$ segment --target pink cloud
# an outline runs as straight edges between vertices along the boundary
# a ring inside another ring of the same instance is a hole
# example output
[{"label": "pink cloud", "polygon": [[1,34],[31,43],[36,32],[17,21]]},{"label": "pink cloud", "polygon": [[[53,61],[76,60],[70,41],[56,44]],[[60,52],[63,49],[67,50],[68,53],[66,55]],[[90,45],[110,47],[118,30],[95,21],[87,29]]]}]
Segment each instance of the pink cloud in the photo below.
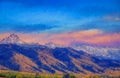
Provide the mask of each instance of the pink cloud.
[{"label": "pink cloud", "polygon": [[[99,30],[87,30],[83,31],[71,32],[67,33],[69,32],[65,33],[53,34],[48,33],[50,34],[46,33],[32,34],[25,34],[17,33],[20,37],[20,38],[26,42],[30,43],[34,42],[32,43],[37,43],[44,44],[49,42],[53,42],[54,43],[63,45],[68,46],[74,43],[85,43],[94,45],[109,46],[120,46],[120,33],[116,33],[106,34]],[[0,39],[8,35],[9,34],[5,35],[7,34],[0,34]]]}]

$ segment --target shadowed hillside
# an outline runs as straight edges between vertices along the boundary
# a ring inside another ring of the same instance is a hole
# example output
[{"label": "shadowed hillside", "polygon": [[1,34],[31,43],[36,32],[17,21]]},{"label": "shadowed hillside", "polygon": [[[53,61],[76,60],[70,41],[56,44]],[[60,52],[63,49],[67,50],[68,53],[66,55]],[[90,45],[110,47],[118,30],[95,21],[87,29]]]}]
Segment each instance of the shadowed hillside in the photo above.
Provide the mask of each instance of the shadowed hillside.
[{"label": "shadowed hillside", "polygon": [[6,69],[22,71],[34,71],[54,73],[63,73],[67,72],[80,73],[102,73],[106,71],[107,69],[114,70],[120,67],[120,63],[119,61],[111,60],[105,60],[97,58],[85,53],[86,52],[81,51],[77,51],[71,48],[58,48],[52,49],[44,46],[40,46],[36,45],[36,48],[34,45],[34,47],[29,45],[29,46],[18,45],[12,44],[0,44],[0,63],[1,67],[0,69]]}]

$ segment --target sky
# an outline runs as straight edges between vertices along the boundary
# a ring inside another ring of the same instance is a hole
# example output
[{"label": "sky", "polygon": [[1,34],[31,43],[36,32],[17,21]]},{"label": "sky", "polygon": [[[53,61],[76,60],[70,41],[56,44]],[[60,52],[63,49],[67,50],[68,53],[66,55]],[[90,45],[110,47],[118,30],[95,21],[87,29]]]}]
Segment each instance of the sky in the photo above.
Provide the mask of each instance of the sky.
[{"label": "sky", "polygon": [[[70,45],[78,43],[83,43],[106,46],[120,46],[120,0],[0,0],[0,40],[4,37],[6,33],[16,33],[20,35],[25,41],[30,42],[36,42],[43,43],[53,42],[58,44],[69,45]],[[31,36],[36,36],[33,38],[28,39],[25,37],[33,37]]]}]

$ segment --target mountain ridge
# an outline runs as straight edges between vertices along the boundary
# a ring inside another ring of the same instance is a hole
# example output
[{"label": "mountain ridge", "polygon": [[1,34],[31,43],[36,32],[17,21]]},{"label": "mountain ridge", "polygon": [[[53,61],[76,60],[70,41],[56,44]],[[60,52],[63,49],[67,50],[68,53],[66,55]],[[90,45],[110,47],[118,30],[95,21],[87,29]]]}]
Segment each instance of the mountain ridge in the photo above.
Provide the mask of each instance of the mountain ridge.
[{"label": "mountain ridge", "polygon": [[[108,59],[102,59],[95,56],[89,54],[81,50],[81,51],[76,50],[70,47],[56,47],[52,48],[44,45],[35,45],[37,44],[31,45],[27,44],[19,45],[19,44],[14,42],[14,43],[11,44],[10,42],[5,44],[0,44],[0,68],[1,70],[6,68],[6,69],[19,71],[36,72],[54,73],[84,73],[82,74],[91,73],[103,73],[107,71],[105,70],[109,70],[114,71],[120,69],[120,61]],[[13,38],[18,38],[14,36]],[[20,40],[18,39],[17,39],[18,41]]]}]

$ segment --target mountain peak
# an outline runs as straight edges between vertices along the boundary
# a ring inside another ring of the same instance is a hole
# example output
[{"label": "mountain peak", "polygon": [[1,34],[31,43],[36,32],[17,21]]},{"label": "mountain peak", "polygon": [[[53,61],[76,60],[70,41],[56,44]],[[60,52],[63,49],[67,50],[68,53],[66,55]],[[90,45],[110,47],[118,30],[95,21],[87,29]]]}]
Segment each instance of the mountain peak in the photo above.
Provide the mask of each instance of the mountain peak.
[{"label": "mountain peak", "polygon": [[17,35],[13,33],[8,36],[11,38],[17,38],[18,39],[19,38],[18,35]]},{"label": "mountain peak", "polygon": [[25,42],[20,39],[19,36],[13,33],[11,34],[7,37],[1,40],[0,43],[5,44],[10,44],[8,43],[13,44],[24,44]]}]

